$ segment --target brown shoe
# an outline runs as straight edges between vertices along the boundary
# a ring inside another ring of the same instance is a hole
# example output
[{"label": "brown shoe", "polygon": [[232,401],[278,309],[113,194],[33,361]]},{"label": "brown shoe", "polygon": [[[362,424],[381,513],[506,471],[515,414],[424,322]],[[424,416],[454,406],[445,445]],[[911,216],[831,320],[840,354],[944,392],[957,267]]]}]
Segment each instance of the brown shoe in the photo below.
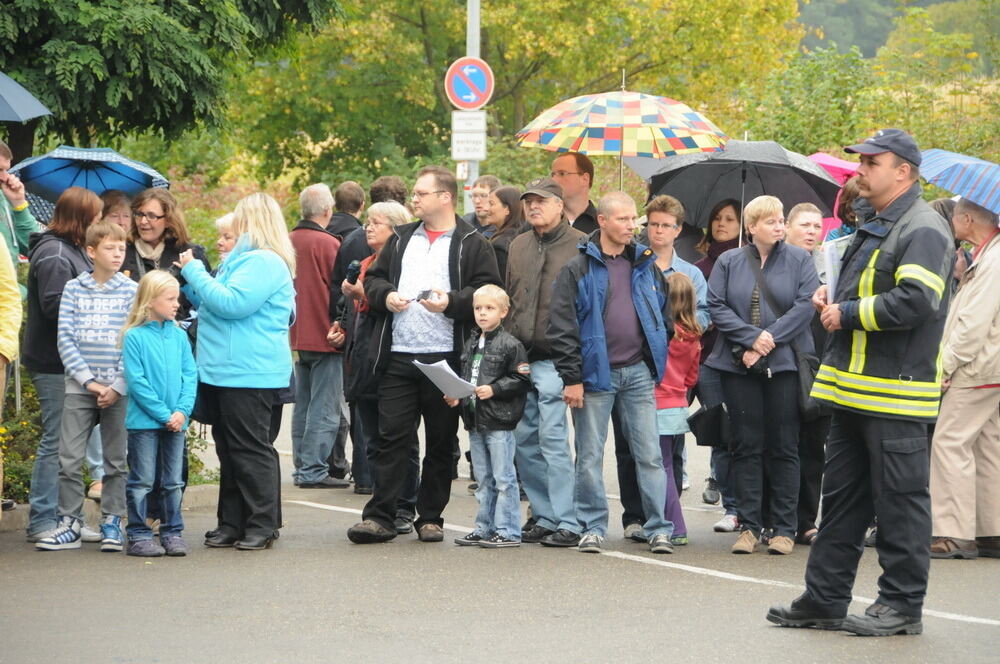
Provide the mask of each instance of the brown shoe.
[{"label": "brown shoe", "polygon": [[751,530],[743,530],[734,544],[731,549],[731,553],[736,554],[749,554],[753,553],[758,543],[758,539]]},{"label": "brown shoe", "polygon": [[441,526],[433,523],[424,523],[418,529],[418,537],[421,542],[439,542],[443,541],[443,530]]},{"label": "brown shoe", "polygon": [[791,538],[784,536],[775,536],[771,538],[768,548],[768,552],[773,555],[787,555],[791,553],[795,544]]},{"label": "brown shoe", "polygon": [[976,543],[980,557],[996,558],[1000,558],[1000,536],[991,536],[987,537],[976,537]]},{"label": "brown shoe", "polygon": [[972,559],[979,557],[979,551],[975,541],[946,537],[934,537],[931,542],[930,551],[931,558],[944,559]]}]

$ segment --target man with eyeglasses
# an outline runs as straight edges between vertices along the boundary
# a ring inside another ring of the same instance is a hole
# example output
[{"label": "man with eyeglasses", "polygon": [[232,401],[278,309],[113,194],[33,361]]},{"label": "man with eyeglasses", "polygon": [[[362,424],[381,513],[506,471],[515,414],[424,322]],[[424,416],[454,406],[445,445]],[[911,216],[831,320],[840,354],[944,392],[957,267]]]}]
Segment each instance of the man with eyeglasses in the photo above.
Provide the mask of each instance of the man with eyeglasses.
[{"label": "man with eyeglasses", "polygon": [[486,239],[454,214],[458,190],[454,174],[441,166],[428,166],[420,170],[411,197],[418,222],[398,227],[368,271],[363,285],[374,317],[377,343],[372,343],[371,356],[378,381],[379,432],[375,440],[374,463],[375,484],[373,496],[363,510],[363,521],[347,530],[350,541],[360,544],[389,541],[398,535],[394,524],[398,500],[406,481],[412,435],[422,416],[426,435],[426,449],[416,507],[419,516],[414,523],[421,542],[443,541],[443,510],[449,501],[452,475],[452,444],[458,428],[458,410],[447,407],[442,392],[415,367],[414,360],[429,365],[443,360],[457,370],[461,351],[473,325],[472,293],[483,284],[502,284],[494,255]]},{"label": "man with eyeglasses", "polygon": [[553,159],[550,176],[560,185],[563,192],[564,211],[572,227],[588,235],[598,229],[597,210],[589,198],[594,179],[594,167],[592,162],[585,154],[570,152]]},{"label": "man with eyeglasses", "polygon": [[38,225],[28,207],[23,183],[14,175],[8,172],[12,162],[12,153],[6,143],[0,141],[0,190],[3,194],[0,198],[0,230],[8,248],[11,259],[16,270],[19,253],[27,253],[29,244],[29,235],[38,230]]},{"label": "man with eyeglasses", "polygon": [[[707,302],[707,283],[704,276],[698,268],[680,257],[675,249],[674,242],[681,233],[685,214],[682,204],[674,196],[660,195],[651,200],[646,207],[648,244],[656,256],[656,264],[665,277],[676,270],[690,277],[695,287],[697,319],[703,330],[707,330],[711,322]],[[635,462],[629,448],[629,444],[622,431],[620,419],[614,413],[612,419],[615,441],[615,450],[621,500],[623,508],[622,522],[625,538],[643,542],[642,525],[645,520],[636,475]],[[675,484],[679,492],[682,488],[684,433],[674,437],[673,452],[673,465]]]},{"label": "man with eyeglasses", "polygon": [[489,193],[502,185],[498,176],[487,174],[479,177],[475,180],[470,193],[474,208],[472,212],[467,213],[461,218],[468,224],[488,238],[492,236],[496,229],[494,226],[485,222],[489,212]]},{"label": "man with eyeglasses", "polygon": [[556,371],[550,345],[546,337],[554,281],[567,262],[579,253],[577,245],[587,237],[569,225],[563,213],[562,189],[552,178],[542,178],[529,182],[521,198],[525,217],[531,230],[515,237],[508,250],[507,283],[511,301],[511,309],[505,322],[505,329],[525,345],[530,363],[532,388],[528,393],[524,414],[515,432],[517,463],[524,490],[530,502],[532,517],[522,530],[522,542],[569,547],[579,543],[573,504],[573,463],[569,446],[565,404],[562,400],[562,383]]}]

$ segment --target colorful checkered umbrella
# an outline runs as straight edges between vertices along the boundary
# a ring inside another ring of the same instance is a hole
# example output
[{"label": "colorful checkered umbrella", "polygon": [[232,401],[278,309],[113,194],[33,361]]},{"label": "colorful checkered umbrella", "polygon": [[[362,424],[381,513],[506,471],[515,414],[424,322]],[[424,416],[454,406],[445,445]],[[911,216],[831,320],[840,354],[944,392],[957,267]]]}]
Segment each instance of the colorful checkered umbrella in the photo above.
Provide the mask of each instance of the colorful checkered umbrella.
[{"label": "colorful checkered umbrella", "polygon": [[559,152],[578,152],[590,155],[614,155],[620,158],[637,156],[660,158],[674,155],[718,151],[728,138],[715,124],[683,103],[667,98],[622,90],[608,93],[584,95],[560,102],[542,113],[516,135],[520,146],[536,147]]}]

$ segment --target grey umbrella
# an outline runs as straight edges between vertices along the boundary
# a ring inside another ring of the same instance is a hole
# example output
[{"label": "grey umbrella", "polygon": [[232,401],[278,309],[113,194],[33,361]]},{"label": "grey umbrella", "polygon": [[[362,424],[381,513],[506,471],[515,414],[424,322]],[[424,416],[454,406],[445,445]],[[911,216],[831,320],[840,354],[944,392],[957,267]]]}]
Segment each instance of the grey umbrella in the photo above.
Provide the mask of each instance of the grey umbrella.
[{"label": "grey umbrella", "polygon": [[[818,206],[825,216],[831,216],[840,186],[823,168],[803,155],[787,150],[774,141],[748,141],[730,140],[722,151],[678,156],[657,160],[658,166],[651,163],[638,164],[649,176],[651,195],[669,194],[679,199],[685,209],[687,220],[694,225],[704,227],[708,224],[707,216],[715,203],[726,198],[738,200],[743,204],[765,193],[781,199],[786,211],[798,203],[809,202]],[[627,160],[628,165],[642,174],[631,162]]]},{"label": "grey umbrella", "polygon": [[47,115],[51,115],[51,111],[48,109],[21,85],[3,73],[0,73],[0,121],[25,122],[36,117]]}]

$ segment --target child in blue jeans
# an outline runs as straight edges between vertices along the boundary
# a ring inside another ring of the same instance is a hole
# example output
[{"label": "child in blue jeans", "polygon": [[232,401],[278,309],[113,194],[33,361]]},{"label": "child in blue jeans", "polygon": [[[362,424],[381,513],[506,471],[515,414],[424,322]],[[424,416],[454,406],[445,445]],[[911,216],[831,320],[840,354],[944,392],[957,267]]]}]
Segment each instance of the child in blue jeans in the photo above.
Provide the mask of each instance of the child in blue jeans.
[{"label": "child in blue jeans", "polygon": [[[520,546],[521,538],[519,491],[514,464],[515,442],[513,431],[523,414],[527,391],[530,386],[530,370],[525,349],[519,341],[500,327],[509,310],[510,300],[504,290],[494,285],[486,285],[476,290],[473,297],[474,317],[482,333],[471,338],[462,353],[463,378],[477,386],[474,395],[462,400],[462,416],[470,436],[471,456],[478,487],[475,494],[480,506],[474,531],[454,541],[457,545],[497,548]],[[445,397],[446,402],[453,407],[459,405],[459,400]]]},{"label": "child in blue jeans", "polygon": [[[187,546],[181,535],[184,526],[181,515],[182,475],[186,424],[194,404],[197,381],[197,371],[187,334],[176,323],[180,291],[178,282],[168,271],[156,270],[147,273],[140,281],[136,298],[123,332],[124,371],[130,395],[125,424],[128,431],[127,453],[129,470],[126,486],[128,555],[146,557],[187,555]],[[162,474],[158,498],[162,511],[158,546],[147,523],[147,514],[158,463]]]}]

